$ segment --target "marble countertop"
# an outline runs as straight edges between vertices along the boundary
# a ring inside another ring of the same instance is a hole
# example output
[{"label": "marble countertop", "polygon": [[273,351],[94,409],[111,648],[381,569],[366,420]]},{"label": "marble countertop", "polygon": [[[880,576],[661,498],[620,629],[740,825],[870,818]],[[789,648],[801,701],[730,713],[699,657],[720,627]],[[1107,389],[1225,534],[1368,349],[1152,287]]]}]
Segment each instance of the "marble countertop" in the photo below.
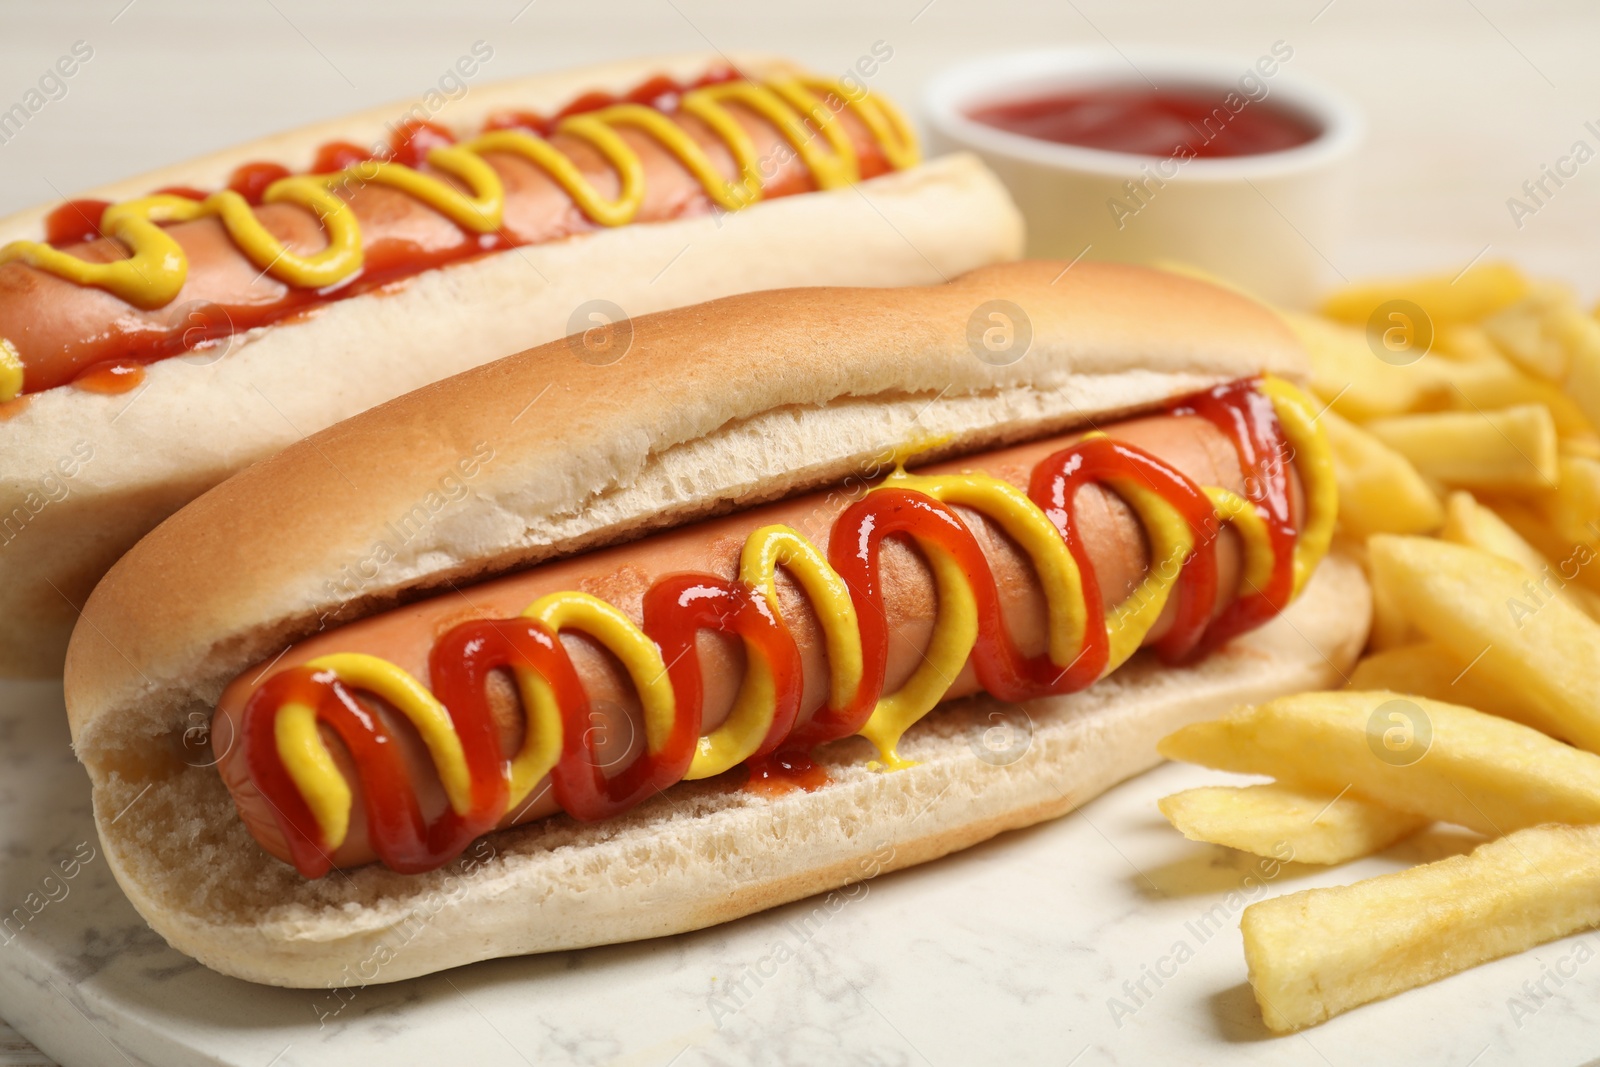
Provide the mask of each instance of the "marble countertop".
[{"label": "marble countertop", "polygon": [[6,1023],[0,1022],[0,1067],[54,1067],[55,1062],[41,1052]]}]

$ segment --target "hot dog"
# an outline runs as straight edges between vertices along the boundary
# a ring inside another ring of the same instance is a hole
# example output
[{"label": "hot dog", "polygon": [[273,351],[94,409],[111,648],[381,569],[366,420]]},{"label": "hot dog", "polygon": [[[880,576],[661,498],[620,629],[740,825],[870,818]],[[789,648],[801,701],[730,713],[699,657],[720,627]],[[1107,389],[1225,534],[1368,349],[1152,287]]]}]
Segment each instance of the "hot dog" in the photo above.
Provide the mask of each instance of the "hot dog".
[{"label": "hot dog", "polygon": [[[481,958],[687,930],[862,877],[857,861],[888,837],[898,867],[1061,812],[1154,761],[1153,740],[1176,723],[1288,687],[1329,682],[1364,640],[1366,587],[1348,562],[1326,559],[1335,497],[1315,409],[1286,379],[1304,375],[1301,354],[1270,313],[1198,282],[1125,267],[1033,263],[988,269],[928,290],[767,292],[640,319],[631,357],[610,370],[585,366],[559,345],[533,350],[388,403],[242,473],[181,511],[119,562],[92,597],[68,657],[67,692],[76,749],[92,774],[105,852],[134,903],[171,943],[225,972],[281,984],[337,984],[342,960],[386,946],[384,924],[442,886],[466,884],[448,911],[393,951],[381,981]],[[453,515],[418,532],[357,588],[343,562],[431,485],[440,464],[471,480]],[[974,354],[967,321],[998,299],[1027,320],[1027,354],[1005,366]],[[1024,708],[1033,744],[1004,764],[985,759],[982,738],[1009,701]],[[512,422],[529,391],[549,387],[572,399],[531,429]],[[195,587],[181,609],[157,595],[177,581]]]},{"label": "hot dog", "polygon": [[[1018,253],[1021,226],[999,185],[971,159],[921,162],[906,122],[878,97],[777,61],[698,56],[642,61],[477,89],[424,120],[394,121],[397,107],[275,138],[0,222],[0,486],[0,586],[7,590],[0,673],[48,673],[56,669],[76,607],[114,556],[178,505],[245,464],[361,408],[484,360],[618,317],[761,286],[823,283],[902,284],[928,281]],[[59,469],[75,447],[92,453],[82,478]],[[354,337],[374,355],[349,359]]]},{"label": "hot dog", "polygon": [[[823,492],[581,556],[464,590],[474,616],[513,618],[543,596],[572,588],[599,597],[636,621],[644,617],[644,601],[665,581],[690,572],[729,582],[738,578],[741,551],[754,531],[779,526],[796,531],[819,549],[831,548],[850,498]],[[462,614],[459,597],[439,596],[332,630],[300,643],[275,661],[247,668],[222,694],[210,733],[219,769],[248,828],[268,852],[291,863],[295,857],[275,816],[285,805],[262,795],[246,756],[246,714],[271,715],[270,696],[257,696],[272,677],[332,655],[373,656],[417,679],[428,679],[430,653],[448,641]],[[904,538],[887,543],[879,563],[885,627],[890,634],[881,689],[887,694],[900,691],[921,663],[927,663],[939,598],[933,572]],[[1130,505],[1098,484],[1090,483],[1073,499],[1073,532],[1083,546],[1098,602],[1112,608],[1132,596],[1151,565],[1145,529]],[[1242,494],[1246,477],[1223,429],[1197,415],[1164,415],[1103,426],[1112,440],[1134,445],[1196,484]],[[591,704],[579,727],[593,732],[594,762],[607,770],[625,767],[646,748],[638,693],[615,659],[574,633],[562,638]],[[983,546],[1007,632],[1025,657],[1038,657],[1048,645],[1047,605],[1028,555],[982,512],[960,506],[954,510]],[[828,701],[831,679],[820,609],[785,570],[778,574],[778,613],[792,632],[803,681],[792,733],[804,730]],[[749,665],[738,639],[707,634],[693,645],[702,689],[698,734],[710,735],[728,720]],[[436,823],[449,803],[426,745],[404,716],[379,702],[371,708],[402,751],[406,781],[418,796],[424,822]],[[916,472],[922,478],[950,477],[975,468],[1025,490],[1036,467],[1074,444],[1074,438],[1056,438],[972,456]],[[336,867],[356,866],[380,859],[371,841],[361,780],[347,750],[334,746],[345,757],[339,772],[352,792],[350,830],[328,857]],[[508,685],[492,687],[488,707],[500,752],[516,753],[529,729],[526,709]],[[1236,600],[1241,578],[1240,547],[1234,529],[1223,527],[1215,545],[1214,616]],[[516,798],[496,825],[515,825],[562,810],[545,778],[525,797]],[[942,699],[965,697],[982,689],[971,660],[951,673]],[[1174,623],[1179,598],[1171,595],[1139,644],[1162,641]],[[323,874],[320,855],[302,873]],[[794,751],[784,766],[792,768],[804,755]],[[1288,486],[1298,491],[1298,476],[1290,469]],[[762,773],[782,775],[782,770],[763,764]]]},{"label": "hot dog", "polygon": [[[658,130],[680,130],[711,166],[718,180],[732,183],[740,173],[729,142],[704,120],[675,108],[709,90],[762,86],[726,68],[713,68],[687,86],[657,75],[613,101],[589,93],[547,120],[528,112],[492,115],[479,139],[466,141],[467,149],[490,167],[503,199],[496,226],[476,233],[406,188],[377,183],[385,173],[369,150],[338,141],[321,147],[312,168],[321,177],[355,223],[352,236],[361,249],[361,266],[314,289],[275,277],[272,265],[253,262],[217,214],[174,223],[164,231],[178,245],[187,269],[177,294],[156,304],[157,276],[131,268],[122,283],[84,284],[49,269],[55,260],[19,241],[0,254],[0,296],[0,323],[14,324],[5,335],[23,369],[22,395],[66,385],[101,364],[141,364],[215,341],[226,332],[266,325],[318,303],[354,296],[407,276],[489,250],[553,241],[596,230],[609,219],[588,217],[550,164],[523,154],[535,135],[549,145],[549,160],[568,160],[578,176],[572,188],[594,190],[601,204],[617,203],[622,193],[617,170],[592,140],[564,130],[564,120],[580,115],[620,139],[620,154],[639,166],[639,202],[626,221],[645,224],[705,214],[719,206],[718,189],[691,171]],[[282,165],[251,161],[234,170],[227,187],[255,206],[254,217],[292,257],[310,257],[326,244],[334,225],[294,203],[262,202],[275,181],[291,175]],[[771,199],[816,190],[821,180],[769,116],[734,97],[723,108],[763,165],[750,193]],[[856,111],[845,108],[830,116],[854,159],[849,178],[863,181],[912,164],[915,149],[892,110],[871,113],[877,122],[892,122],[880,141]],[[127,255],[120,241],[103,235],[105,203],[79,200],[60,206],[46,220],[55,251],[93,264],[112,264]],[[437,123],[414,123],[396,132],[383,159],[422,173],[432,149],[457,147],[457,138]],[[659,129],[624,123],[633,107],[658,112],[664,124]],[[171,316],[172,302],[204,304],[194,316]],[[198,198],[187,190],[167,195]]]}]

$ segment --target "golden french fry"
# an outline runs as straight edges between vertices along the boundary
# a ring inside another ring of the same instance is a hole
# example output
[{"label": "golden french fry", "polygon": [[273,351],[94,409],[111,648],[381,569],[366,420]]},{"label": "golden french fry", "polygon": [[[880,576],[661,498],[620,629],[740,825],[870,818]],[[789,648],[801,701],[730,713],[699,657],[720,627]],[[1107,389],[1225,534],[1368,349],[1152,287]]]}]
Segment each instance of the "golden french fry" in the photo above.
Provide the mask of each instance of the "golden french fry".
[{"label": "golden french fry", "polygon": [[1357,663],[1348,680],[1348,688],[1355,690],[1389,690],[1465,706],[1520,722],[1526,722],[1520,694],[1514,691],[1506,691],[1443,646],[1431,641],[1378,650]]},{"label": "golden french fry", "polygon": [[1530,727],[1465,707],[1386,691],[1303,693],[1238,710],[1218,720],[1189,725],[1166,737],[1157,747],[1162,756],[1238,773],[1272,775],[1285,783],[1337,795],[1345,790],[1394,810],[1458,824],[1490,836],[1545,822],[1600,823],[1600,756],[1565,745]]},{"label": "golden french fry", "polygon": [[1561,481],[1557,488],[1535,500],[1537,516],[1528,523],[1531,531],[1542,535],[1548,545],[1545,553],[1552,561],[1548,573],[1542,575],[1538,587],[1541,592],[1554,589],[1557,595],[1568,599],[1593,619],[1600,620],[1600,568],[1594,565],[1600,555],[1600,474],[1600,460],[1567,454],[1560,461]]},{"label": "golden french fry", "polygon": [[1585,432],[1561,437],[1558,445],[1561,457],[1578,458],[1592,460],[1600,460],[1600,436]]},{"label": "golden french fry", "polygon": [[1484,362],[1507,363],[1505,359],[1481,326],[1457,323],[1446,325],[1438,329],[1436,334],[1435,351],[1453,362]]},{"label": "golden french fry", "polygon": [[[1191,790],[1163,800],[1162,809],[1187,836],[1247,849],[1293,841],[1296,860],[1359,855],[1363,831],[1381,842],[1385,818],[1440,819],[1503,839],[1456,858],[1348,887],[1299,893],[1250,907],[1242,922],[1251,981],[1269,1027],[1280,1032],[1314,1024],[1350,1008],[1600,923],[1600,629],[1600,443],[1600,322],[1579,310],[1569,288],[1527,280],[1507,265],[1491,265],[1456,279],[1434,278],[1350,288],[1329,298],[1324,313],[1359,329],[1297,326],[1313,356],[1324,400],[1346,390],[1334,409],[1366,424],[1330,426],[1346,534],[1366,534],[1374,613],[1370,655],[1357,664],[1346,692],[1289,697],[1178,731],[1159,746],[1166,756],[1280,779],[1272,785]],[[1310,806],[1342,791],[1359,802],[1336,838],[1291,834]],[[1389,322],[1410,336],[1431,337],[1430,355],[1407,365],[1365,343]],[[1437,526],[1417,526],[1417,485],[1433,500],[1447,487],[1488,493],[1449,492]],[[1407,478],[1366,443],[1381,444],[1406,463]],[[1358,340],[1384,369],[1374,372],[1359,360]],[[1442,542],[1398,534],[1437,529]]]},{"label": "golden french fry", "polygon": [[1460,276],[1440,275],[1378,280],[1345,287],[1334,292],[1323,301],[1322,313],[1336,320],[1364,326],[1380,306],[1393,300],[1406,300],[1420,306],[1432,320],[1436,329],[1448,324],[1476,322],[1521,299],[1528,291],[1528,282],[1515,267],[1506,263],[1490,262],[1477,264]]},{"label": "golden french fry", "polygon": [[[1584,545],[1578,545],[1578,558],[1568,551],[1558,566],[1532,545],[1503,518],[1478,502],[1466,491],[1456,491],[1445,501],[1445,526],[1437,534],[1445,540],[1490,553],[1523,567],[1534,576],[1534,586],[1544,595],[1563,598],[1592,619],[1600,618],[1600,598],[1574,582],[1582,565],[1580,558],[1590,554]],[[1562,458],[1562,485],[1569,487],[1557,492],[1576,496],[1582,479],[1568,471],[1569,463]]]},{"label": "golden french fry", "polygon": [[1600,349],[1600,323],[1582,311],[1570,289],[1556,285],[1551,314],[1548,319],[1549,329],[1566,347],[1569,353],[1581,347]]},{"label": "golden french fry", "polygon": [[1561,537],[1548,519],[1528,501],[1505,498],[1493,498],[1484,504],[1526,541],[1537,549],[1550,564],[1557,578],[1568,583],[1565,592],[1592,618],[1600,620],[1600,567],[1593,566],[1598,555],[1593,537],[1575,541]]},{"label": "golden french fry", "polygon": [[1388,649],[1413,644],[1425,639],[1413,626],[1400,605],[1376,579],[1370,566],[1367,540],[1350,537],[1342,531],[1336,537],[1337,549],[1359,564],[1367,575],[1370,591],[1371,614],[1366,648],[1370,650]]},{"label": "golden french fry", "polygon": [[1499,350],[1532,374],[1553,382],[1560,382],[1568,376],[1573,351],[1578,348],[1600,346],[1600,333],[1595,322],[1580,309],[1571,288],[1560,283],[1539,281],[1532,284],[1525,296],[1482,322],[1482,328]]},{"label": "golden french fry", "polygon": [[1470,492],[1460,490],[1450,493],[1446,501],[1444,523],[1439,535],[1444,540],[1486,551],[1517,564],[1536,574],[1544,570],[1548,564],[1544,556],[1491,510],[1479,504]]},{"label": "golden french fry", "polygon": [[1551,526],[1542,510],[1536,506],[1536,498],[1515,498],[1493,494],[1483,494],[1478,499],[1528,543],[1532,545],[1548,560],[1560,560],[1572,552],[1574,543],[1559,536]]},{"label": "golden french fry", "polygon": [[1372,617],[1367,646],[1374,651],[1390,649],[1412,645],[1422,640],[1423,636],[1413,624],[1396,594],[1387,587],[1372,570],[1369,563],[1367,570],[1371,589]]},{"label": "golden french fry", "polygon": [[1499,349],[1527,372],[1551,382],[1560,382],[1566,378],[1569,366],[1569,354],[1553,318],[1561,314],[1544,295],[1531,295],[1484,320],[1482,327]]},{"label": "golden french fry", "polygon": [[1360,539],[1375,533],[1425,533],[1438,528],[1445,518],[1437,496],[1408,460],[1380,440],[1329,410],[1321,416],[1333,455],[1339,495],[1339,520],[1342,531]]},{"label": "golden french fry", "polygon": [[1600,924],[1600,827],[1539,826],[1479,846],[1474,852],[1340,887],[1304,890],[1249,905],[1240,919],[1249,977],[1267,1026],[1277,1033],[1311,1026],[1358,1005],[1399,993]]},{"label": "golden french fry", "polygon": [[1554,488],[1559,476],[1559,455],[1556,429],[1548,408],[1530,403],[1496,411],[1450,412],[1401,416],[1371,421],[1364,428],[1408,459],[1422,475],[1456,486],[1530,492]]},{"label": "golden french fry", "polygon": [[1348,794],[1340,797],[1274,782],[1244,786],[1215,786],[1190,789],[1161,799],[1157,804],[1164,815],[1187,839],[1223,845],[1265,857],[1281,859],[1287,855],[1297,862],[1332,865],[1377,852],[1427,825],[1427,818],[1393,810]]},{"label": "golden french fry", "polygon": [[1458,411],[1491,411],[1529,404],[1541,405],[1548,409],[1558,434],[1563,437],[1592,436],[1594,431],[1592,424],[1573,400],[1553,384],[1530,376],[1496,353],[1489,358],[1463,362],[1439,361],[1432,365],[1444,386],[1441,391],[1445,406]]},{"label": "golden french fry", "polygon": [[1377,358],[1362,330],[1299,313],[1280,313],[1304,345],[1312,363],[1312,390],[1336,412],[1358,422],[1377,417],[1402,414],[1420,407],[1441,407],[1440,381],[1428,359],[1399,367]]},{"label": "golden french fry", "polygon": [[1548,733],[1595,752],[1600,746],[1600,625],[1563,599],[1543,590],[1525,569],[1478,549],[1423,538],[1380,535],[1369,540],[1369,564],[1376,583],[1383,585],[1416,627],[1503,690],[1522,693],[1522,718]]},{"label": "golden french fry", "polygon": [[1573,544],[1594,544],[1600,541],[1600,461],[1567,455],[1558,459],[1557,483],[1553,490],[1538,497],[1535,502],[1557,537]]},{"label": "golden french fry", "polygon": [[[1600,427],[1600,338],[1592,331],[1586,329],[1575,333],[1575,343],[1570,349],[1568,371],[1564,387],[1565,391],[1594,426]],[[1595,327],[1600,328],[1600,323],[1594,323]]]},{"label": "golden french fry", "polygon": [[1600,595],[1585,587],[1575,584],[1570,584],[1565,587],[1564,592],[1580,610],[1593,620],[1600,622]]}]

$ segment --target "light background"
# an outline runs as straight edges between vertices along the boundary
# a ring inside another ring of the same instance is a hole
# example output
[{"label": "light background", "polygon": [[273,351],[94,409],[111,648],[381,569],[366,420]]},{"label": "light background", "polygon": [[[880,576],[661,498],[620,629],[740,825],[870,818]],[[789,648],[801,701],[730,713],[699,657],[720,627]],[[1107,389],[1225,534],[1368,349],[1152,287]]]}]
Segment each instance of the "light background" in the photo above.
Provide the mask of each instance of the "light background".
[{"label": "light background", "polygon": [[[1295,49],[1285,72],[1329,83],[1353,98],[1367,113],[1370,134],[1358,160],[1351,226],[1338,242],[1319,250],[1329,263],[1328,279],[1418,269],[1459,270],[1479,257],[1511,259],[1533,272],[1565,278],[1588,300],[1600,290],[1600,159],[1593,160],[1518,229],[1505,202],[1581,139],[1600,151],[1600,5],[1502,0],[1262,0],[1234,3],[981,0],[810,0],[806,4],[696,0],[341,3],[283,0],[189,3],[148,0],[45,3],[0,3],[0,112],[20,101],[41,75],[81,39],[95,52],[54,99],[0,146],[0,215],[278,130],[423,93],[478,39],[495,49],[479,81],[657,51],[762,49],[785,52],[824,72],[843,71],[880,39],[895,51],[872,84],[916,114],[923,84],[938,70],[971,55],[1020,47],[1168,45],[1220,51],[1248,62],[1280,38]],[[0,1065],[45,1063],[0,1022]]]}]

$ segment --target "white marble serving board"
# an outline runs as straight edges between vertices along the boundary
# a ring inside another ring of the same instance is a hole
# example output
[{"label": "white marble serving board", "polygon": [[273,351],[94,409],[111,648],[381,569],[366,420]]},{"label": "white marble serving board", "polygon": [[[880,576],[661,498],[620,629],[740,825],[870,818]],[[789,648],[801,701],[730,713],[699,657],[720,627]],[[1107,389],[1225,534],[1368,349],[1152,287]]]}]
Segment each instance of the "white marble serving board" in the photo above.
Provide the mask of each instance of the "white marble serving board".
[{"label": "white marble serving board", "polygon": [[710,930],[624,946],[484,963],[404,983],[360,989],[348,996],[254,986],[214,974],[164,945],[123,898],[97,849],[86,777],[71,756],[58,685],[0,683],[0,921],[0,1016],[66,1067],[237,1065],[241,1067],[558,1063],[636,1065],[879,1063],[951,1067],[970,1064],[1261,1064],[1567,1065],[1600,1051],[1600,934],[1568,939],[1354,1012],[1300,1035],[1274,1038],[1264,1032],[1246,982],[1236,915],[1249,897],[1353,879],[1465,848],[1466,837],[1441,830],[1376,859],[1332,871],[1287,864],[1261,883],[1256,859],[1184,840],[1158,816],[1156,797],[1217,776],[1170,764],[1124,785],[1075,814],[930,864]]}]

